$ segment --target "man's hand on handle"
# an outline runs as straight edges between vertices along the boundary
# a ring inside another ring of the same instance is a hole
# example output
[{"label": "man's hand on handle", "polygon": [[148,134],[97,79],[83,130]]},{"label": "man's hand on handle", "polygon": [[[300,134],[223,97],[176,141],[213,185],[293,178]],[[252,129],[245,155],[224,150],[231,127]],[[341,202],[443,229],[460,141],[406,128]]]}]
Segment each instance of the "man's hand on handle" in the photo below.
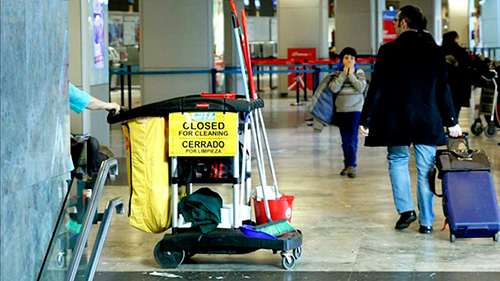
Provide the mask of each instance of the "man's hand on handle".
[{"label": "man's hand on handle", "polygon": [[359,133],[363,136],[368,136],[369,134],[369,128],[365,127],[361,125],[359,127]]},{"label": "man's hand on handle", "polygon": [[457,137],[462,135],[462,130],[459,124],[456,124],[456,125],[452,127],[448,127],[449,135],[452,137]]}]

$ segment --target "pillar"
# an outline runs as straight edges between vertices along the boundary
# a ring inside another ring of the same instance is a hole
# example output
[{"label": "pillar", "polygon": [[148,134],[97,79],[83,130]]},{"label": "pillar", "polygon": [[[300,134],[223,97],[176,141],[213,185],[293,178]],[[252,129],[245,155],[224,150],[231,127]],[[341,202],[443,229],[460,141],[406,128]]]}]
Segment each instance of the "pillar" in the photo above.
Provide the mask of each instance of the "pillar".
[{"label": "pillar", "polygon": [[[500,11],[500,3],[496,0],[487,0],[482,7],[482,14],[483,42],[485,47],[496,47],[500,46],[500,17],[499,19]],[[497,50],[497,57],[491,59],[495,60],[499,60],[500,56],[500,51]]]},{"label": "pillar", "polygon": [[[68,19],[69,55],[69,80],[77,87],[89,93],[94,97],[103,101],[109,101],[109,74],[108,51],[108,8],[107,1],[93,0],[76,0],[74,1],[68,1],[68,11],[69,15]],[[97,138],[102,145],[110,146],[110,126],[106,121],[107,111],[92,111],[84,110],[81,114],[71,113],[71,132],[75,134],[84,134],[88,133]],[[94,11],[94,7],[102,7],[102,19]],[[94,38],[97,34],[100,39],[98,43],[95,43]],[[98,32],[100,27],[104,28],[103,32]]]},{"label": "pillar", "polygon": [[36,280],[49,245],[67,188],[66,176],[69,171],[69,103],[67,89],[67,44],[68,40],[65,36],[68,24],[67,19],[68,1],[53,0],[35,1],[2,0],[0,6],[0,140],[0,280]]},{"label": "pillar", "polygon": [[[189,70],[210,69],[214,67],[213,50],[212,0],[192,0],[188,1],[170,0],[148,0],[139,2],[139,11],[141,20],[140,57],[140,66],[143,71]],[[176,97],[211,91],[211,74],[176,74],[174,75],[143,75],[141,85],[142,103],[147,104]]]},{"label": "pillar", "polygon": [[469,31],[469,18],[470,14],[469,7],[469,0],[448,0],[449,20],[449,31],[455,31],[459,34],[460,38],[460,44],[465,46],[469,46],[469,40],[470,36]]},{"label": "pillar", "polygon": [[359,54],[376,54],[382,40],[382,13],[385,8],[385,1],[377,0],[378,1],[368,0],[337,0],[335,3],[335,17],[336,23],[335,40],[337,53],[340,53],[342,49],[349,46],[355,48]]},{"label": "pillar", "polygon": [[[328,57],[328,33],[327,29],[328,25],[328,0],[290,0],[286,1],[278,1],[277,13],[278,25],[278,58],[287,58],[287,49],[294,47],[309,47],[316,48],[316,53],[318,58],[324,58]],[[279,75],[279,91],[283,93],[287,92],[287,75]]]}]

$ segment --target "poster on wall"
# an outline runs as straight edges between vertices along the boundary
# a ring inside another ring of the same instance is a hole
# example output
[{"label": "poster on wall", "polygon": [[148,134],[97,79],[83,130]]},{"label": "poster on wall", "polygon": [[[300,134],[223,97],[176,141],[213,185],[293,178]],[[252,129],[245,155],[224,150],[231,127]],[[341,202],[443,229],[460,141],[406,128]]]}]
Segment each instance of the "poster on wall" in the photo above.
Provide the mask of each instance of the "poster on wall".
[{"label": "poster on wall", "polygon": [[104,22],[104,0],[93,0],[93,20],[94,38],[93,42],[94,48],[94,65],[96,69],[104,69],[104,60],[105,36],[104,31],[105,33]]},{"label": "poster on wall", "polygon": [[109,30],[108,34],[109,38],[109,44],[111,47],[115,47],[122,46],[123,44],[123,16],[119,15],[110,15],[109,18]]},{"label": "poster on wall", "polygon": [[387,11],[383,11],[383,18],[382,16],[383,24],[383,42],[384,44],[392,41],[396,39],[397,37],[396,28],[393,21],[394,21],[397,15],[398,11],[394,10],[391,10]]},{"label": "poster on wall", "polygon": [[139,31],[140,20],[139,16],[131,15],[129,16],[124,16],[123,29],[123,44],[126,45],[134,45],[138,44],[138,40],[137,36]]}]

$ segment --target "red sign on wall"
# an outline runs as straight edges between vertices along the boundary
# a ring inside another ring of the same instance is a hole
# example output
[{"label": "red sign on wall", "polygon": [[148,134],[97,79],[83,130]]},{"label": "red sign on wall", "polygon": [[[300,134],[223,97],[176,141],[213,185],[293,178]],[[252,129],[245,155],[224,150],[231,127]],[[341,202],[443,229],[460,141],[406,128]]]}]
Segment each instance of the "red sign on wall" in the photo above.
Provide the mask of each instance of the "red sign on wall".
[{"label": "red sign on wall", "polygon": [[387,43],[392,41],[396,39],[397,38],[397,34],[395,26],[394,21],[397,15],[398,11],[383,11],[383,18],[382,16],[383,22],[383,43]]},{"label": "red sign on wall", "polygon": [[[288,54],[288,61],[291,63],[305,63],[311,61],[316,61],[316,48],[288,48],[287,52]],[[299,78],[299,83],[300,89],[304,89],[304,85],[305,77],[307,77],[307,89],[312,91],[313,87],[313,73],[307,73],[307,76],[304,76],[305,73],[300,73]],[[290,73],[288,76],[288,90],[291,91],[296,90],[296,73]],[[289,67],[289,70],[294,70],[296,67]],[[300,69],[304,69],[302,66]]]}]

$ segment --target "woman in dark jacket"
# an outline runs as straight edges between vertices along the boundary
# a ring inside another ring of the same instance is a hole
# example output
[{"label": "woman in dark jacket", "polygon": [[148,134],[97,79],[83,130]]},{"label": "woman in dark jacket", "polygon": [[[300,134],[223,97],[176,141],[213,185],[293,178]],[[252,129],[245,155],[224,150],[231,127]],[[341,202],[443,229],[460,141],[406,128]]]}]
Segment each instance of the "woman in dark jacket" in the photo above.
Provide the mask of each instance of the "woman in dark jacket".
[{"label": "woman in dark jacket", "polygon": [[471,86],[470,75],[470,68],[471,60],[469,54],[458,44],[459,40],[459,36],[457,32],[451,31],[444,34],[443,37],[442,48],[445,54],[448,68],[448,82],[452,96],[454,108],[456,113],[457,118],[458,118],[461,107],[469,107],[470,105]]}]

